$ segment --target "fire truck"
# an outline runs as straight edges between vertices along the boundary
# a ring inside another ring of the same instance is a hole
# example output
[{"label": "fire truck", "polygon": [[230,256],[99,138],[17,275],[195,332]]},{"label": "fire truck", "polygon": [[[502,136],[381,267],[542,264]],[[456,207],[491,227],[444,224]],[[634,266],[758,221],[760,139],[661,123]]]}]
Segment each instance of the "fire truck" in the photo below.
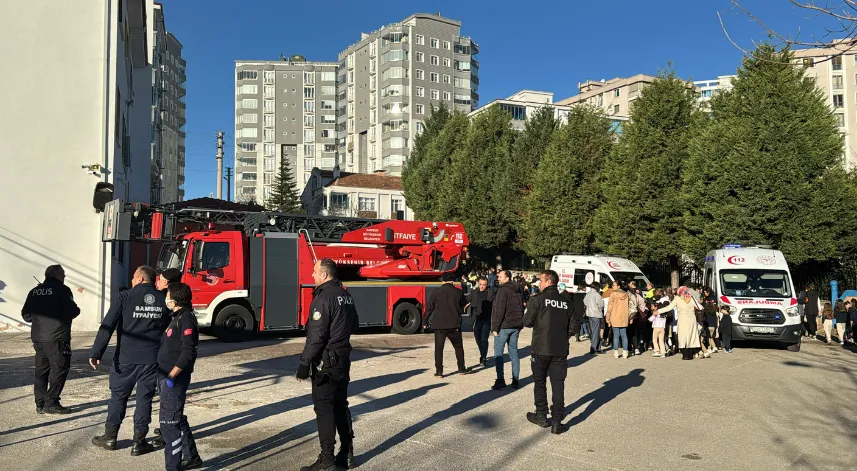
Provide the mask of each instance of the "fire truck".
[{"label": "fire truck", "polygon": [[337,264],[338,276],[355,300],[361,326],[388,326],[398,334],[413,334],[421,329],[426,302],[432,291],[440,286],[439,278],[446,273],[455,272],[466,255],[469,239],[462,225],[457,223],[367,219],[293,214],[279,212],[220,210],[125,203],[118,199],[105,204],[102,241],[161,242],[156,269],[176,268],[182,272],[182,281],[192,287],[194,307],[200,327],[210,327],[221,339],[236,340],[259,331],[296,331],[306,328],[314,284],[312,273],[316,260],[329,258]]}]

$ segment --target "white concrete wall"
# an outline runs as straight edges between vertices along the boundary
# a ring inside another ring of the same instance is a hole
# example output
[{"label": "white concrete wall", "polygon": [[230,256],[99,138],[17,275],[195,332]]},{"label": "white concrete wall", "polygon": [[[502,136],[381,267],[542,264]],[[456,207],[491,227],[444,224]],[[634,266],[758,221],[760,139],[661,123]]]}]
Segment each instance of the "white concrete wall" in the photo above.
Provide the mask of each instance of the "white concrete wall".
[{"label": "white concrete wall", "polygon": [[[29,290],[43,277],[45,267],[54,263],[63,264],[67,274],[66,284],[74,289],[75,299],[83,312],[73,326],[76,330],[94,330],[109,302],[111,291],[127,278],[126,270],[111,259],[110,245],[101,243],[101,217],[92,207],[93,189],[99,180],[115,182],[117,195],[125,197],[126,185],[118,180],[127,177],[128,196],[148,196],[148,130],[134,128],[142,115],[148,123],[151,100],[141,91],[135,98],[143,110],[137,116],[124,105],[131,97],[122,63],[124,47],[116,28],[117,2],[112,2],[111,52],[105,53],[107,2],[103,0],[80,2],[57,2],[53,0],[30,0],[26,2],[4,2],[0,7],[0,43],[16,45],[5,49],[6,73],[0,75],[0,100],[4,105],[3,124],[0,128],[0,142],[4,143],[0,158],[6,169],[0,191],[0,330],[17,331],[28,329],[19,323],[21,308]],[[132,164],[129,173],[121,170],[121,154],[115,141],[116,86],[121,94],[119,112],[128,115],[132,135],[144,143],[132,142]],[[98,178],[80,167],[98,163],[108,170]],[[151,78],[134,76],[135,86],[150,86]],[[138,165],[137,158],[146,161]]]}]

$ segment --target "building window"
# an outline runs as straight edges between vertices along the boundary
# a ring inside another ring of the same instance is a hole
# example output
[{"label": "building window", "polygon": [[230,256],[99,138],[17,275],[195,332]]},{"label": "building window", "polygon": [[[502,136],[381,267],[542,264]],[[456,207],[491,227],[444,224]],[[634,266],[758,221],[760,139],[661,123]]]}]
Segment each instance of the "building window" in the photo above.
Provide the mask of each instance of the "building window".
[{"label": "building window", "polygon": [[254,124],[258,122],[258,115],[256,114],[243,114],[239,116],[239,122],[242,123],[250,124]]},{"label": "building window", "polygon": [[835,94],[837,95],[833,95],[833,106],[836,108],[840,108],[844,106],[844,104],[843,95],[839,94]]},{"label": "building window", "polygon": [[274,112],[274,108],[275,104],[274,105],[274,100],[264,100],[264,111],[267,112]]},{"label": "building window", "polygon": [[246,186],[241,188],[243,196],[244,195],[254,195],[256,194],[256,190],[255,186]]},{"label": "building window", "polygon": [[375,211],[376,206],[376,202],[375,198],[371,197],[358,197],[358,211]]},{"label": "building window", "polygon": [[243,128],[239,130],[238,131],[238,136],[236,137],[243,138],[257,138],[258,136],[258,129],[256,128]]},{"label": "building window", "polygon": [[274,129],[265,129],[264,132],[264,140],[267,141],[273,142],[274,140],[274,136],[275,132]]},{"label": "building window", "polygon": [[424,54],[421,52],[415,52],[415,60],[418,62],[424,62]]},{"label": "building window", "polygon": [[451,43],[448,41],[443,41],[443,49],[447,50],[451,50]]},{"label": "building window", "polygon": [[431,90],[430,91],[430,98],[433,100],[439,100],[439,91],[434,89],[433,89]]},{"label": "building window", "polygon": [[401,211],[404,212],[404,205],[403,201],[399,199],[393,198],[391,201],[391,210],[393,214],[396,214]]},{"label": "building window", "polygon": [[310,129],[308,130],[304,130],[303,139],[306,142],[313,142],[314,140],[314,131]]},{"label": "building window", "polygon": [[616,89],[614,92],[614,97],[620,97],[620,89]]},{"label": "building window", "polygon": [[314,91],[314,87],[305,87],[304,90],[304,97],[307,98],[314,98],[315,94]]},{"label": "building window", "polygon": [[415,128],[417,133],[422,133],[424,130],[425,129],[423,123],[420,121],[416,121]]},{"label": "building window", "polygon": [[382,167],[399,167],[403,165],[404,159],[404,155],[389,155],[391,156],[386,156],[382,158]]},{"label": "building window", "polygon": [[430,58],[430,64],[434,66],[438,66],[439,64],[439,57],[435,55],[431,55]]},{"label": "building window", "polygon": [[418,80],[424,80],[424,71],[419,69],[418,68],[415,72],[415,78]]},{"label": "building window", "polygon": [[336,95],[336,87],[334,86],[321,86],[320,89],[320,94],[323,95]]},{"label": "building window", "polygon": [[264,126],[267,127],[274,127],[275,120],[275,116],[272,114],[265,114],[264,117]]},{"label": "building window", "polygon": [[425,89],[422,87],[417,87],[415,88],[416,92],[416,96],[419,97],[424,97],[425,95]]},{"label": "building window", "polygon": [[256,150],[256,143],[250,143],[246,142],[244,143],[240,143],[239,146],[240,150],[246,152],[255,152]]},{"label": "building window", "polygon": [[258,71],[248,70],[246,71],[239,71],[237,74],[237,79],[240,80],[254,80],[258,79]]},{"label": "building window", "polygon": [[450,92],[444,91],[443,94],[443,100],[446,101],[447,101],[451,100],[451,96]]},{"label": "building window", "polygon": [[321,115],[321,123],[324,124],[335,124],[336,120],[335,115]]},{"label": "building window", "polygon": [[[389,79],[402,78],[407,78],[407,69],[400,67],[392,67],[382,72],[381,82],[385,81]],[[420,78],[422,71],[417,70],[417,78]],[[375,88],[373,83],[369,88]]]},{"label": "building window", "polygon": [[[508,112],[512,115],[512,120],[526,120],[526,107],[522,106],[503,104],[499,104],[500,108]],[[456,95],[456,103],[458,104],[461,95]]]},{"label": "building window", "polygon": [[451,67],[451,60],[448,58],[443,58],[443,66],[446,67]]},{"label": "building window", "polygon": [[430,41],[430,47],[435,49],[439,48],[439,43],[438,39],[434,38],[431,38]]},{"label": "building window", "polygon": [[238,93],[241,94],[257,94],[258,92],[258,85],[254,84],[244,84],[239,87]]},{"label": "building window", "polygon": [[311,113],[315,111],[315,102],[313,101],[305,101],[304,104],[304,110],[305,112],[309,112]]},{"label": "building window", "polygon": [[335,72],[330,71],[328,72],[320,72],[320,78],[319,76],[320,81],[331,82],[335,81],[336,79]]},{"label": "building window", "polygon": [[344,209],[348,208],[348,195],[346,194],[331,193],[329,200],[329,209]]},{"label": "building window", "polygon": [[839,127],[844,127],[845,125],[845,118],[843,113],[837,113],[834,115],[837,123],[838,128]]},{"label": "building window", "polygon": [[613,106],[613,112],[614,114],[618,114],[620,111],[620,106],[621,105],[617,104]]},{"label": "building window", "polygon": [[239,102],[239,108],[244,109],[257,109],[258,107],[258,100],[256,99],[244,99]]},{"label": "building window", "polygon": [[803,61],[803,66],[806,67],[814,67],[814,58],[810,58],[804,58]]},{"label": "building window", "polygon": [[424,105],[420,104],[415,104],[415,113],[420,115],[424,114]]},{"label": "building window", "polygon": [[841,75],[833,75],[833,88],[834,90],[838,90],[843,88],[844,84],[843,76]]},{"label": "building window", "polygon": [[431,73],[430,74],[430,81],[434,83],[439,83],[439,74],[433,72]]},{"label": "building window", "polygon": [[400,149],[407,148],[408,144],[407,138],[401,137],[391,137],[393,138],[385,139],[382,143],[382,150],[393,149]]},{"label": "building window", "polygon": [[304,169],[312,169],[315,165],[315,159],[313,158],[304,158]]},{"label": "building window", "polygon": [[832,68],[835,72],[836,71],[842,70],[842,57],[843,56],[839,55],[838,56],[834,56],[832,59]]},{"label": "building window", "polygon": [[273,157],[275,154],[275,147],[276,147],[274,143],[265,143],[264,146],[264,156],[268,156]]},{"label": "building window", "polygon": [[407,51],[399,49],[388,51],[382,55],[381,60],[381,65],[385,64],[389,62],[408,60]]},{"label": "building window", "polygon": [[267,83],[274,83],[275,75],[275,71],[264,71],[264,82]]},{"label": "building window", "polygon": [[335,101],[327,100],[322,100],[320,104],[320,108],[323,110],[334,110],[335,108]]},{"label": "building window", "polygon": [[425,45],[424,36],[422,35],[417,34],[416,36],[415,34],[415,40],[416,44],[421,45]]},{"label": "building window", "polygon": [[256,181],[257,179],[257,174],[255,173],[251,173],[243,172],[245,173],[241,173],[241,181]]},{"label": "building window", "polygon": [[270,185],[273,183],[274,179],[274,173],[264,173],[263,176],[263,184],[266,185]]},{"label": "building window", "polygon": [[305,71],[303,74],[304,83],[307,84],[314,84],[315,82],[315,73],[313,72],[309,72]]},{"label": "building window", "polygon": [[264,88],[264,97],[267,98],[273,98],[275,95],[275,87],[272,85],[265,85]]},{"label": "building window", "polygon": [[304,115],[304,127],[313,127],[314,125],[314,115]]}]

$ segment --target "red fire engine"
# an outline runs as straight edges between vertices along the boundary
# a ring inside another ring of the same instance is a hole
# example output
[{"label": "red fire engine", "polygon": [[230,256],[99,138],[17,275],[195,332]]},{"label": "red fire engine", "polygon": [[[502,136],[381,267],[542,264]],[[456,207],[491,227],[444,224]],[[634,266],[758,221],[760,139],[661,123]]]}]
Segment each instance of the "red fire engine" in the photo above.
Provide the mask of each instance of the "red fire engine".
[{"label": "red fire engine", "polygon": [[183,272],[182,280],[192,288],[199,327],[212,327],[217,336],[235,338],[257,331],[284,331],[305,329],[314,283],[311,275],[315,261],[329,257],[337,264],[339,277],[355,299],[361,326],[391,326],[393,331],[402,334],[412,334],[420,330],[426,301],[443,273],[456,272],[470,242],[461,224],[444,222],[392,221],[293,214],[263,211],[257,212],[151,206],[114,200],[106,205],[102,240],[107,241],[163,242],[156,269],[176,268]]}]

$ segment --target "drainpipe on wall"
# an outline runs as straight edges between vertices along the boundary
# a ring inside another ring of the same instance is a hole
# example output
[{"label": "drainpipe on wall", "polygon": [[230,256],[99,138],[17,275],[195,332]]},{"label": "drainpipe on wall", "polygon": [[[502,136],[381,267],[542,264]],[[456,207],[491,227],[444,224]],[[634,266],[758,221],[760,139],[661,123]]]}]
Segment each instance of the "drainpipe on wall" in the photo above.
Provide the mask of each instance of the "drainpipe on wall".
[{"label": "drainpipe on wall", "polygon": [[[109,142],[110,138],[109,125],[110,121],[109,117],[111,106],[110,107],[111,85],[110,77],[111,61],[111,22],[113,13],[112,6],[112,0],[105,1],[105,54],[104,77],[104,88],[105,98],[103,118],[103,131],[104,135],[102,149],[102,167],[105,169],[111,169],[111,165],[109,165]],[[107,242],[101,242],[101,249],[99,253],[99,262],[101,283],[99,307],[99,322],[103,319],[105,311],[107,259]],[[109,173],[105,172],[102,175],[102,181],[107,183]]]}]

